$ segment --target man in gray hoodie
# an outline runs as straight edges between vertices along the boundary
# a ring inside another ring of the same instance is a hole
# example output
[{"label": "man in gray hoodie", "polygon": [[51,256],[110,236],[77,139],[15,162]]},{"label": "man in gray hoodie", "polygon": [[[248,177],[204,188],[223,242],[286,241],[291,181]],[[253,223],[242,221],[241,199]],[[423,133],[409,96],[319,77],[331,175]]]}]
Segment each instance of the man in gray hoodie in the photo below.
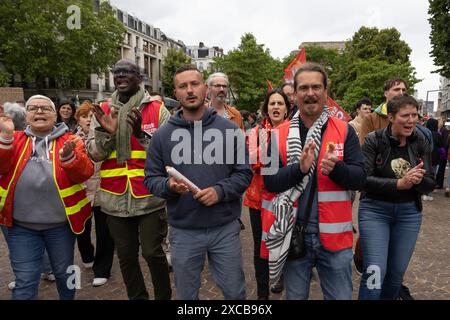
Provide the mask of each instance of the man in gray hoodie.
[{"label": "man in gray hoodie", "polygon": [[[203,268],[205,256],[208,256],[209,269],[226,299],[245,299],[245,282],[242,264],[239,217],[241,213],[240,198],[249,185],[252,177],[252,172],[248,163],[244,135],[237,125],[217,115],[215,110],[207,107],[204,103],[207,87],[200,72],[193,65],[177,69],[174,79],[175,94],[182,107],[168,122],[154,134],[148,149],[144,183],[152,193],[167,200],[168,216],[171,229],[170,240],[172,248],[172,263],[175,276],[177,299],[197,300],[200,286],[200,275]],[[200,189],[190,193],[187,185],[174,178],[167,175],[166,166],[173,167],[190,180]]]}]

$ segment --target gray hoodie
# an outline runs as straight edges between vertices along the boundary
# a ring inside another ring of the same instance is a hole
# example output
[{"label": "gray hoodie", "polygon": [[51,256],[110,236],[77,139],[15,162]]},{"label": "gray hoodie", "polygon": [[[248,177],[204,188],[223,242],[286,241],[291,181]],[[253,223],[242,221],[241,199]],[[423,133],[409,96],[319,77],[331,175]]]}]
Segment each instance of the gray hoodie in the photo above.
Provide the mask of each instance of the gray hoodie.
[{"label": "gray hoodie", "polygon": [[26,135],[32,138],[33,148],[32,154],[19,178],[14,192],[13,215],[14,223],[33,230],[44,230],[64,225],[67,221],[65,210],[57,189],[53,175],[52,154],[51,154],[54,141],[68,131],[68,128],[63,122],[56,125],[51,133],[45,137],[40,137],[35,135],[28,126],[25,131]]}]

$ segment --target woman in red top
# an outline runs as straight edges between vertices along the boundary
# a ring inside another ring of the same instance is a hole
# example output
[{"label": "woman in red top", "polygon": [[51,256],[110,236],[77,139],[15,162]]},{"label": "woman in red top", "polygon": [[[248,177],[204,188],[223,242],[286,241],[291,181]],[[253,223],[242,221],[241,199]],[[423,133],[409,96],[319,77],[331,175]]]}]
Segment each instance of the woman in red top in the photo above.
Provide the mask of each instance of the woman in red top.
[{"label": "woman in red top", "polygon": [[269,277],[268,260],[260,258],[260,248],[262,236],[261,209],[261,196],[264,187],[263,178],[260,171],[262,166],[260,159],[260,138],[265,139],[267,142],[270,137],[270,131],[272,130],[288,119],[291,107],[287,95],[280,89],[275,89],[268,92],[261,108],[262,113],[264,117],[260,124],[253,128],[248,139],[250,156],[253,161],[252,168],[254,175],[251,183],[245,194],[244,205],[249,208],[254,244],[254,261],[255,273],[257,284],[257,295],[259,300],[267,300],[269,297]]}]

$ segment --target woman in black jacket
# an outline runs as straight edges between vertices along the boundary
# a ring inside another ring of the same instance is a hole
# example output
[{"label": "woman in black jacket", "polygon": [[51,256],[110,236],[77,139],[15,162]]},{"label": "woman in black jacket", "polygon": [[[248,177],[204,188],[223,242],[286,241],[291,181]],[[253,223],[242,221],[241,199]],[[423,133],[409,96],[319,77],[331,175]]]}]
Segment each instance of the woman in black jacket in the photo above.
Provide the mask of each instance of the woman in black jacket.
[{"label": "woman in black jacket", "polygon": [[415,99],[409,96],[399,96],[391,100],[388,104],[388,116],[390,123],[388,127],[371,133],[366,138],[362,148],[367,176],[367,180],[361,196],[359,211],[359,226],[363,256],[364,268],[359,291],[359,299],[396,299],[406,270],[414,250],[422,219],[422,210],[421,195],[431,192],[434,188],[434,176],[432,171],[431,152],[431,147],[424,136],[415,128],[418,118],[418,105]]}]

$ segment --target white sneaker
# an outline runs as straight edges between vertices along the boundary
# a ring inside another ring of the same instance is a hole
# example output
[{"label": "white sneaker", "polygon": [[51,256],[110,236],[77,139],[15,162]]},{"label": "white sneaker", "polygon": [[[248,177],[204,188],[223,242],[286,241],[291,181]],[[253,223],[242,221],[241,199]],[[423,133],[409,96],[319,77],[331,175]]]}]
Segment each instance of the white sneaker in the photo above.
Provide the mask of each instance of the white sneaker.
[{"label": "white sneaker", "polygon": [[423,195],[422,198],[423,201],[432,201],[435,199],[431,196]]},{"label": "white sneaker", "polygon": [[83,261],[83,266],[87,269],[91,269],[93,267],[94,261],[88,263],[84,263]]},{"label": "white sneaker", "polygon": [[109,278],[94,278],[93,281],[92,285],[95,287],[101,286],[107,283],[108,279]]},{"label": "white sneaker", "polygon": [[42,273],[41,275],[41,279],[50,281],[51,282],[57,281],[56,280],[56,278],[54,274],[52,273],[54,272],[50,272],[46,273]]},{"label": "white sneaker", "polygon": [[13,290],[14,289],[16,284],[15,281],[11,281],[13,282],[8,283],[8,285],[7,285],[9,290]]}]

